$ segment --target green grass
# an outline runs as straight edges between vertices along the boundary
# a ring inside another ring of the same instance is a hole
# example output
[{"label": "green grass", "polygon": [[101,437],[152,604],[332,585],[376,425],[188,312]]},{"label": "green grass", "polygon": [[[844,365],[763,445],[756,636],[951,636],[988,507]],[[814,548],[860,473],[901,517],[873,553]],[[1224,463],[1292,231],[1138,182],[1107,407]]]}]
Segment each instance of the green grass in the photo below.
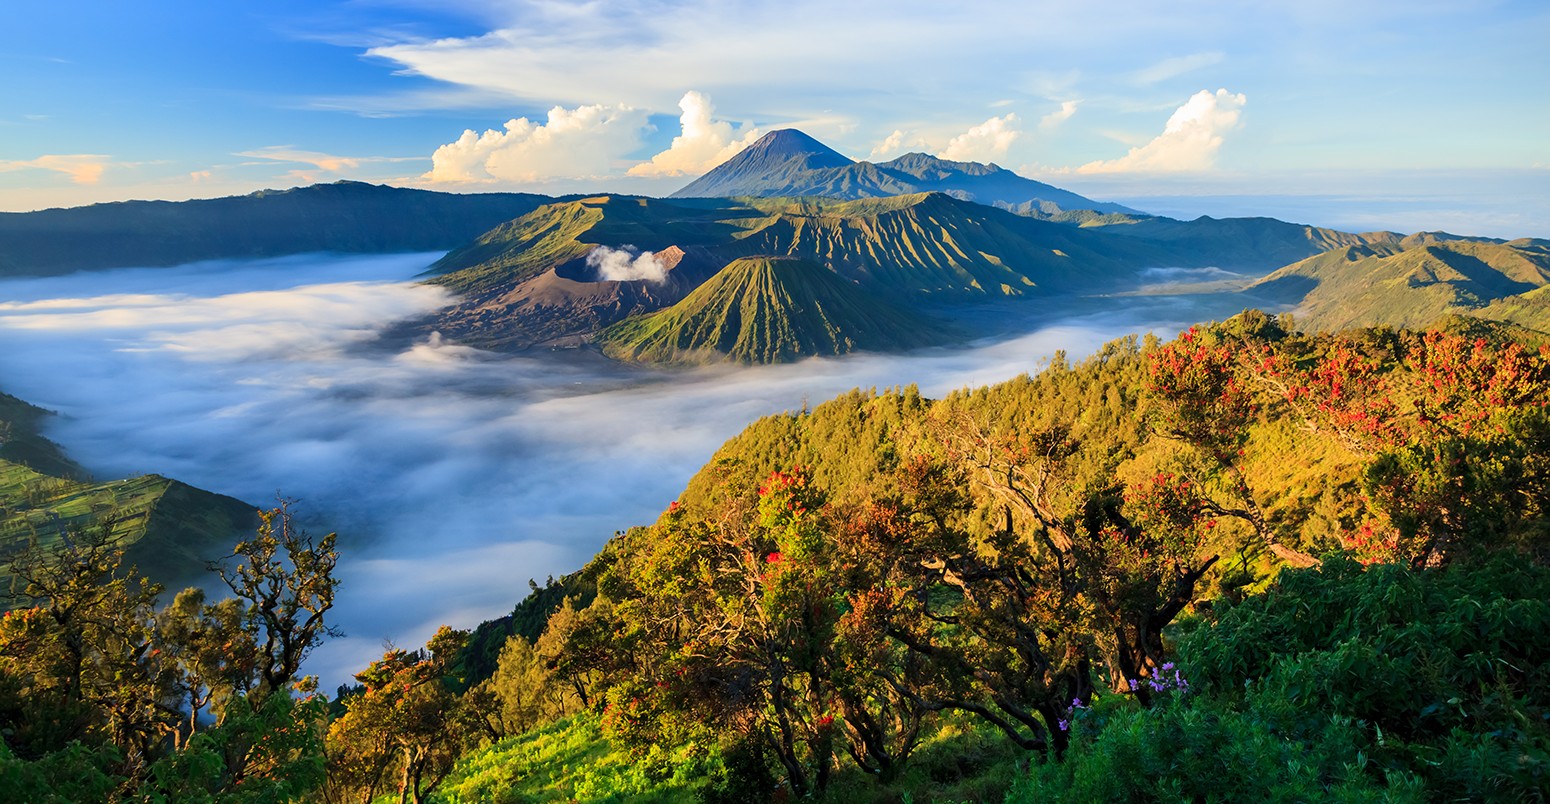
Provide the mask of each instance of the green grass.
[{"label": "green grass", "polygon": [[[654,746],[646,752],[632,752],[610,742],[602,733],[596,715],[584,714],[567,718],[466,755],[438,789],[433,800],[440,802],[496,802],[500,804],[524,804],[542,802],[607,802],[611,804],[647,804],[692,801],[723,772],[722,758],[716,747],[695,743],[673,747]],[[917,804],[998,801],[1027,770],[1031,756],[1008,742],[995,730],[961,716],[946,716],[934,733],[923,741],[900,779],[885,785],[855,768],[843,756],[826,793],[815,800],[819,804],[879,804],[907,801]]]},{"label": "green grass", "polygon": [[697,790],[709,782],[720,765],[719,754],[711,747],[693,743],[673,748],[657,746],[641,754],[618,748],[603,735],[596,715],[585,714],[567,718],[465,756],[435,794],[435,802],[499,802],[503,804],[526,804],[530,802],[603,802],[622,804],[647,804],[692,801]]}]

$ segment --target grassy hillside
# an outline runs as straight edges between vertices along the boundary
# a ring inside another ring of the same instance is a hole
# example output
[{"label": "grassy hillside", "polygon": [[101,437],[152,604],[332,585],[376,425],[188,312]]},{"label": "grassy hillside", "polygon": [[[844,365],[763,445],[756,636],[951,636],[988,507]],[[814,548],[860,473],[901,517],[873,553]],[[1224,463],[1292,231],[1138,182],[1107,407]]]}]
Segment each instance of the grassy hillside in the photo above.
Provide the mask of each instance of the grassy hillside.
[{"label": "grassy hillside", "polygon": [[[859,349],[891,349],[949,340],[957,334],[929,321],[913,320],[909,337],[900,331],[903,313],[860,298],[852,289],[911,308],[978,300],[1108,291],[1126,287],[1144,267],[1175,259],[1140,241],[1032,219],[935,192],[850,201],[816,198],[685,199],[672,201],[604,196],[550,204],[500,226],[436,262],[428,281],[462,293],[463,299],[424,327],[488,348],[522,348],[560,342],[573,346],[600,327],[677,302],[722,266],[744,257],[792,257],[832,271],[853,287],[832,284],[821,292],[829,321],[799,326],[811,335],[786,336],[786,321],[757,322],[741,316],[730,328],[767,328],[770,334],[747,333],[749,337],[783,342],[737,348],[737,360],[785,360],[810,354],[837,354]],[[651,348],[618,349],[621,330],[610,330],[611,353],[638,359],[696,360],[684,351],[704,347],[704,355],[728,354],[736,338],[724,339],[724,315],[744,302],[701,297],[650,324],[627,322],[630,341],[649,335],[661,343]],[[609,285],[583,264],[601,247],[674,255],[668,280],[625,289]],[[792,305],[783,300],[771,308],[747,307],[748,316]],[[707,320],[706,303],[721,307]],[[714,294],[726,296],[725,277]],[[676,335],[686,325],[695,331]]]},{"label": "grassy hillside", "polygon": [[0,392],[0,593],[10,588],[5,562],[34,540],[46,547],[81,531],[105,526],[126,549],[126,560],[160,582],[189,578],[238,535],[251,532],[257,521],[254,507],[232,498],[207,492],[156,474],[98,483],[40,431],[50,412]]},{"label": "grassy hillside", "polygon": [[[137,565],[148,576],[164,582],[187,579],[203,569],[205,562],[219,556],[239,535],[251,532],[258,521],[253,507],[236,499],[207,492],[158,475],[147,475],[107,482],[82,482],[40,474],[22,465],[0,460],[0,562],[17,553],[34,540],[46,547],[82,531],[105,525],[126,550],[126,563]],[[9,573],[0,565],[0,588],[9,587]]]},{"label": "grassy hillside", "polygon": [[87,472],[67,457],[59,446],[41,435],[43,424],[52,413],[4,393],[0,393],[0,460],[22,465],[43,474],[66,478],[84,478]]},{"label": "grassy hillside", "polygon": [[838,273],[877,291],[903,297],[1014,297],[1036,292],[1081,290],[1090,293],[1118,286],[1154,258],[1135,243],[1019,216],[936,193],[825,204],[792,201],[757,204],[771,215],[738,237],[738,248],[754,254],[772,254],[799,257],[827,264]]},{"label": "grassy hillside", "polygon": [[605,354],[623,360],[666,363],[740,362],[745,363],[783,362],[810,355],[837,355],[859,350],[894,350],[924,345],[933,341],[926,321],[864,293],[856,285],[824,267],[805,260],[757,257],[735,260],[677,304],[653,314],[626,320],[603,331],[598,338]]},{"label": "grassy hillside", "polygon": [[613,247],[634,246],[647,251],[660,251],[674,245],[684,248],[727,243],[740,228],[737,220],[756,214],[737,204],[717,202],[706,204],[668,202],[654,199],[613,196],[598,196],[542,205],[529,214],[497,226],[467,245],[454,249],[430,267],[431,282],[467,295],[510,288],[580,256],[597,244]]},{"label": "grassy hillside", "polygon": [[1505,243],[1415,236],[1396,242],[1346,246],[1288,266],[1269,275],[1246,291],[1300,304],[1299,320],[1316,329],[1330,330],[1377,325],[1420,327],[1455,313],[1509,322],[1540,331],[1550,330],[1542,293],[1535,292],[1550,283],[1550,241],[1520,240]]}]

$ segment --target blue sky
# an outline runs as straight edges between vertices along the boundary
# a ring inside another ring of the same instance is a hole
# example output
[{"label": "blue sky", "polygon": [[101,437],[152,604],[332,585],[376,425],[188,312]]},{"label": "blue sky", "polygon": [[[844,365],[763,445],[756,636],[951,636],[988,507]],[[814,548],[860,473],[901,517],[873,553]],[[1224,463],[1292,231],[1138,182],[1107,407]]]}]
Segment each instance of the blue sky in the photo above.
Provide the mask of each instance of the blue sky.
[{"label": "blue sky", "polygon": [[1469,233],[1550,236],[1550,6],[1542,2],[1170,2],[1049,3],[963,2],[592,2],[361,0],[346,2],[153,0],[139,3],[61,1],[11,4],[0,46],[0,210],[21,210],[136,198],[207,197],[346,178],[465,192],[487,190],[669,192],[764,131],[796,125],[852,157],[880,159],[915,150],[998,164],[1095,197],[1121,199],[1175,214],[1271,214],[1330,225],[1451,229]]}]

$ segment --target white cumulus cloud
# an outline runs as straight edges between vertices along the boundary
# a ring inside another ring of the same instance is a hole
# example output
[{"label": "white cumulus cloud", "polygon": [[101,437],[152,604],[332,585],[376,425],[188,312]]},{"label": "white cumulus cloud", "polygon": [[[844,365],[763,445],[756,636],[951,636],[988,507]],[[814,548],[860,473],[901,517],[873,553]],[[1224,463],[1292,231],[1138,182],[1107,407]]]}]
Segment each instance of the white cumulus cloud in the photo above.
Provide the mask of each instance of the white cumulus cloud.
[{"label": "white cumulus cloud", "polygon": [[618,161],[640,145],[641,133],[648,125],[646,112],[626,106],[586,105],[572,109],[556,106],[549,111],[546,122],[534,122],[525,117],[508,120],[502,130],[487,130],[481,134],[468,129],[455,141],[438,147],[432,157],[433,168],[424,178],[437,183],[459,183],[503,181],[528,183],[559,179],[607,176],[617,173]]},{"label": "white cumulus cloud", "polygon": [[993,117],[951,139],[945,149],[938,154],[940,158],[957,161],[990,162],[1005,155],[1015,140],[1020,136],[1019,119],[1014,112],[1000,117]]},{"label": "white cumulus cloud", "polygon": [[1125,156],[1112,160],[1090,162],[1076,169],[1080,173],[1165,172],[1197,171],[1211,168],[1224,139],[1224,134],[1238,127],[1247,96],[1219,89],[1214,94],[1208,90],[1198,92],[1172,114],[1161,134],[1146,144],[1131,148]]},{"label": "white cumulus cloud", "polygon": [[627,172],[633,176],[680,176],[704,173],[732,157],[759,138],[762,133],[759,129],[745,125],[735,129],[730,122],[714,120],[715,108],[709,96],[696,91],[688,91],[679,102],[682,133],[674,138],[670,147],[652,157],[650,161],[635,165]]}]

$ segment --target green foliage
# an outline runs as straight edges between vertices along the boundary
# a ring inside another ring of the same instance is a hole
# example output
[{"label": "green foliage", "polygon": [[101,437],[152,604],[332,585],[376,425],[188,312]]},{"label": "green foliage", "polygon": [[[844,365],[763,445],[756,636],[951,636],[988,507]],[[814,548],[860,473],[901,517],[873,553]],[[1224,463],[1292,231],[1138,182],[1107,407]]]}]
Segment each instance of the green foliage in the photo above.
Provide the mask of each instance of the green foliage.
[{"label": "green foliage", "polygon": [[[1487,798],[1538,784],[1544,743],[1538,645],[1543,591],[1487,605],[1449,588],[1435,598],[1470,625],[1427,625],[1429,612],[1386,590],[1381,611],[1356,598],[1323,603],[1293,589],[1307,573],[1273,574],[1370,538],[1363,560],[1409,560],[1417,569],[1326,564],[1323,575],[1469,577],[1481,558],[1506,550],[1532,566],[1543,550],[1545,354],[1451,335],[1369,331],[1338,338],[1297,334],[1289,321],[1252,312],[1164,343],[1123,339],[1076,366],[1058,357],[1044,373],[930,402],[913,390],[848,394],[805,412],[764,418],[727,443],[655,525],[620,535],[598,559],[600,598],[588,629],[576,628],[583,611],[564,609],[545,664],[585,679],[578,692],[603,703],[604,733],[634,749],[683,743],[700,728],[719,734],[724,762],[706,800],[768,797],[775,786],[814,796],[884,797],[933,789],[918,773],[953,718],[973,717],[1009,751],[1042,751],[1011,800],[1181,798],[1226,800],[1257,782],[1271,799],[1412,800],[1437,792]],[[1285,621],[1236,641],[1197,616],[1176,627],[1210,589],[1223,593],[1223,606],[1286,602]],[[1187,695],[1173,665],[1221,655],[1239,664],[1202,675]],[[1300,649],[1287,630],[1349,627],[1321,649]],[[1405,731],[1405,710],[1438,727],[1426,735]]]},{"label": "green foliage", "polygon": [[291,801],[321,783],[324,702],[312,698],[296,703],[291,695],[297,661],[327,632],[321,617],[332,604],[332,536],[316,544],[292,527],[284,504],[264,515],[265,526],[255,538],[237,546],[245,562],[228,576],[237,597],[208,605],[201,590],[184,590],[167,608],[157,610],[161,587],[123,565],[124,552],[108,530],[70,534],[51,547],[35,546],[12,559],[10,573],[22,583],[17,606],[0,620],[0,729],[7,749],[4,773],[44,800],[90,787],[112,787],[112,794],[85,798],[155,801],[226,800]]},{"label": "green foliage", "polygon": [[550,617],[568,598],[581,607],[589,606],[596,596],[595,574],[602,556],[581,570],[557,579],[551,577],[540,587],[535,581],[529,580],[530,593],[515,605],[511,614],[482,623],[472,631],[458,662],[460,676],[470,684],[476,684],[492,676],[495,672],[508,639],[518,636],[530,643],[536,642],[543,633]]},{"label": "green foliage", "polygon": [[372,799],[378,792],[395,788],[417,803],[425,800],[443,782],[458,757],[481,737],[479,705],[485,701],[477,695],[459,695],[447,675],[468,634],[442,626],[420,653],[389,649],[382,658],[357,675],[365,689],[343,700],[345,712],[329,725],[327,740],[329,751],[329,790],[331,797]]},{"label": "green foliage", "polygon": [[1326,717],[1317,727],[1292,739],[1253,713],[1243,713],[1209,698],[1192,698],[1146,709],[1124,705],[1083,717],[1100,723],[1076,725],[1089,735],[1075,740],[1061,761],[1037,761],[1006,795],[1006,802],[1242,801],[1257,800],[1280,802],[1331,801],[1428,801],[1418,780],[1401,772],[1383,773],[1363,752],[1362,730],[1348,719]]},{"label": "green foliage", "polygon": [[121,781],[115,772],[121,761],[121,755],[111,746],[89,748],[79,742],[73,742],[34,761],[25,761],[15,756],[6,741],[0,741],[0,789],[8,800],[31,802],[39,804],[72,804],[76,802],[110,800]]}]

